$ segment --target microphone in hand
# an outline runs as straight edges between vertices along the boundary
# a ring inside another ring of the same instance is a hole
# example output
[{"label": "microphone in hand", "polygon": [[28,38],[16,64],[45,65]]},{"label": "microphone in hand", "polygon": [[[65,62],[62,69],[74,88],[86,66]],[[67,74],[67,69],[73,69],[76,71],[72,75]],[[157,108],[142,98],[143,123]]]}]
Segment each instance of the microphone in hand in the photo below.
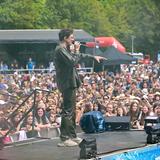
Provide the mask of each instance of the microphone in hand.
[{"label": "microphone in hand", "polygon": [[81,43],[77,41],[73,41],[75,52],[79,52],[81,44],[79,44]]}]

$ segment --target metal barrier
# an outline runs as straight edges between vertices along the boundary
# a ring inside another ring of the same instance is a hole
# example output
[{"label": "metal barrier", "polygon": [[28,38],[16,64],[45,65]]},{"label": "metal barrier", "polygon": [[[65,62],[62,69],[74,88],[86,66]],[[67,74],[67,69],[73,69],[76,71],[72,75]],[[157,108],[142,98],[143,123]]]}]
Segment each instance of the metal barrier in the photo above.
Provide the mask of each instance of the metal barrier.
[{"label": "metal barrier", "polygon": [[[12,69],[0,70],[0,74],[15,74],[13,73],[23,74],[38,73],[50,73],[55,74],[55,69],[51,69],[47,68],[49,69]],[[86,67],[84,68],[77,68],[78,72],[81,73],[93,73],[93,68],[91,67]]]},{"label": "metal barrier", "polygon": [[[6,121],[10,122],[9,121],[14,114],[24,105],[31,96],[33,96],[34,101],[33,102],[32,107],[28,109],[20,119],[18,122],[19,125],[26,117],[30,112],[33,112],[32,130],[33,132],[34,130],[35,119],[36,103],[36,95],[38,91],[46,92],[50,94],[51,93],[53,93],[53,91],[46,90],[40,89],[36,89],[34,90],[33,90],[31,94],[26,97],[26,99],[10,114],[6,119]],[[4,144],[3,143],[3,139],[7,138],[8,136],[11,140],[11,142],[15,142],[19,140],[18,139],[17,137],[20,135],[16,133],[15,134],[11,134],[13,129],[13,127],[14,126],[10,125],[10,129],[4,134],[6,135],[1,136],[0,139],[0,149],[2,149]],[[44,138],[52,138],[52,134],[53,136],[57,136],[59,135],[59,131],[58,128],[52,127],[52,128],[41,131],[39,131],[39,137]]]}]

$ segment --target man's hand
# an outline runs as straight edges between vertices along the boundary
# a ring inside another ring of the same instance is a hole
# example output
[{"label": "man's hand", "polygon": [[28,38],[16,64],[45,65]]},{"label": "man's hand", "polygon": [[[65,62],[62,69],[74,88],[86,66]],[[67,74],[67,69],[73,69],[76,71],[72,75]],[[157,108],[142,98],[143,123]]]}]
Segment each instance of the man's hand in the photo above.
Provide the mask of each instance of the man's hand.
[{"label": "man's hand", "polygon": [[75,42],[74,44],[75,52],[79,52],[80,48],[80,42],[76,41]]},{"label": "man's hand", "polygon": [[94,56],[94,57],[99,64],[100,62],[100,60],[107,60],[107,58],[99,56]]}]

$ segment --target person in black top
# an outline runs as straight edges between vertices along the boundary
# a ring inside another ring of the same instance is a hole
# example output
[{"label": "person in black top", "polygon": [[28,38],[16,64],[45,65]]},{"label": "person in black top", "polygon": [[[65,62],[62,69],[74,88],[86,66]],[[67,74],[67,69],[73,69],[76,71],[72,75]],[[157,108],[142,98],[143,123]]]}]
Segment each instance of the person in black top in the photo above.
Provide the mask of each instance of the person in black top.
[{"label": "person in black top", "polygon": [[75,122],[75,113],[76,107],[75,109],[76,97],[76,89],[80,87],[81,81],[76,69],[76,67],[80,60],[84,58],[91,58],[97,60],[99,63],[101,59],[105,59],[105,58],[98,56],[94,56],[87,54],[83,54],[79,52],[80,48],[80,44],[79,42],[75,42],[74,34],[72,29],[62,29],[59,33],[59,38],[60,42],[58,46],[56,47],[54,55],[54,62],[56,70],[56,79],[58,88],[61,93],[62,93],[63,103],[61,107],[62,109],[62,118],[61,125],[60,129],[61,133],[60,137],[63,143],[59,143],[58,146],[74,146],[78,145],[81,141],[81,139],[77,137],[75,130],[76,123]]}]

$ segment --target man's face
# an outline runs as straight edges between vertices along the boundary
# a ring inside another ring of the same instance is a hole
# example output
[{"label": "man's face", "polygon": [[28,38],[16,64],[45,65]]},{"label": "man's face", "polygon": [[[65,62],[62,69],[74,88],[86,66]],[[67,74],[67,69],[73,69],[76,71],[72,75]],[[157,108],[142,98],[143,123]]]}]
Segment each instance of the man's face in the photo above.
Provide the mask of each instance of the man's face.
[{"label": "man's face", "polygon": [[75,42],[74,35],[72,34],[67,38],[65,38],[65,41],[67,45],[69,45],[73,44],[74,40]]}]

